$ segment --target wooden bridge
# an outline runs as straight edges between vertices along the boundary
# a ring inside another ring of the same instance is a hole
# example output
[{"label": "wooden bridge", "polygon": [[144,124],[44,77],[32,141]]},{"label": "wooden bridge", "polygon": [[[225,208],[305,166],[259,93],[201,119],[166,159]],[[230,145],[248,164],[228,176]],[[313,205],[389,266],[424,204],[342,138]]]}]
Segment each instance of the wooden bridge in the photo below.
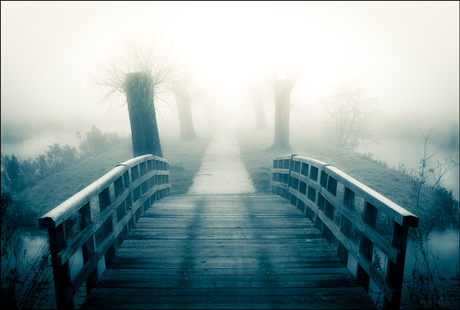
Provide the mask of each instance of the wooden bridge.
[{"label": "wooden bridge", "polygon": [[[56,296],[58,308],[74,308],[74,295],[85,283],[88,296],[81,308],[350,308],[371,308],[376,307],[367,293],[370,278],[382,289],[386,308],[399,308],[400,302],[408,228],[417,226],[419,218],[335,168],[316,160],[295,155],[275,158],[273,164],[272,194],[180,195],[169,197],[169,165],[164,159],[149,155],[126,161],[68,200],[39,219],[40,228],[48,228],[53,265]],[[77,274],[71,275],[69,260],[80,248],[83,256],[83,263]],[[373,259],[375,244],[388,260],[383,272]],[[349,254],[356,260],[356,278],[346,267]]]}]

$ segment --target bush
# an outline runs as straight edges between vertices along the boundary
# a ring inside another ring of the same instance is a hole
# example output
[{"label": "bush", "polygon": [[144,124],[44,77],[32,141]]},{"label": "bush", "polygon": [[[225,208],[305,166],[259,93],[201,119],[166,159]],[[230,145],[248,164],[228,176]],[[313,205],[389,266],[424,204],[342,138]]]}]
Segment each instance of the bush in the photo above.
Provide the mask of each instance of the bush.
[{"label": "bush", "polygon": [[452,195],[452,191],[449,191],[444,188],[440,187],[436,190],[436,199],[435,210],[433,211],[433,215],[429,222],[432,225],[441,229],[441,230],[448,229],[459,229],[459,202]]},{"label": "bush", "polygon": [[61,148],[59,144],[56,143],[52,146],[48,146],[49,150],[46,153],[46,161],[48,169],[51,174],[55,173],[61,170],[65,167],[75,164],[79,161],[80,157],[76,148],[71,146],[67,145]]},{"label": "bush", "polygon": [[41,154],[34,159],[29,158],[21,161],[13,153],[12,156],[1,154],[1,179],[2,187],[12,192],[20,192],[35,185],[38,181],[48,176],[56,173],[67,167],[74,165],[85,158],[102,153],[119,144],[125,141],[125,138],[120,138],[116,132],[110,133],[104,133],[93,125],[91,132],[87,132],[86,139],[82,140],[79,131],[75,132],[80,139],[79,152],[75,147],[68,145],[60,146],[57,142],[53,145],[49,145],[45,155]]},{"label": "bush", "polygon": [[109,133],[103,133],[101,130],[94,126],[92,126],[91,131],[86,134],[86,139],[82,140],[79,132],[77,130],[76,135],[80,140],[79,149],[82,154],[82,157],[87,157],[104,152],[108,150],[113,146],[121,143],[124,139],[119,137],[117,132]]},{"label": "bush", "polygon": [[10,156],[1,154],[1,179],[2,187],[5,186],[10,190],[14,192],[18,192],[25,189],[24,179],[20,167],[20,163],[17,157],[13,154]]},{"label": "bush", "polygon": [[[21,201],[15,200],[11,194],[6,191],[2,190],[1,195],[1,235],[2,243],[10,239],[15,235],[17,235],[17,230],[22,227],[31,227],[35,225],[36,214],[32,211],[24,207]],[[4,250],[2,246],[2,252]]]}]

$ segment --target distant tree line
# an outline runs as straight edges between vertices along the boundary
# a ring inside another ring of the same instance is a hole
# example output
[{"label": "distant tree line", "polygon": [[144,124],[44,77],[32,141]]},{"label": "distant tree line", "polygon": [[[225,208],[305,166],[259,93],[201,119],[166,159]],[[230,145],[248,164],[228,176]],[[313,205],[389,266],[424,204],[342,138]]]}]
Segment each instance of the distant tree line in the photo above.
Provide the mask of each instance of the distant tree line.
[{"label": "distant tree line", "polygon": [[106,151],[123,141],[123,138],[119,137],[117,133],[104,133],[94,125],[87,134],[85,139],[81,139],[81,135],[77,130],[76,134],[80,141],[78,148],[68,145],[61,146],[57,142],[53,145],[49,145],[46,154],[40,154],[35,159],[29,158],[21,160],[13,154],[11,156],[1,153],[1,183],[2,191],[19,192],[35,185],[35,183],[43,179],[48,176],[56,173],[67,167],[71,166],[89,157]]}]

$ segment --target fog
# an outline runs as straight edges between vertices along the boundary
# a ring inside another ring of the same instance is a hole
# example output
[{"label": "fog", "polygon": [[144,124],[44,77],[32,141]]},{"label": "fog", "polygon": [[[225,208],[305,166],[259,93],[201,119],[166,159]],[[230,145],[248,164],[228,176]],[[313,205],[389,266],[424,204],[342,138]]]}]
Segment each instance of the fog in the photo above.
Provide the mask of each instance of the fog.
[{"label": "fog", "polygon": [[[1,2],[1,136],[2,152],[34,157],[53,142],[76,145],[75,131],[88,132],[93,124],[103,130],[129,134],[130,128],[126,106],[113,110],[124,102],[117,102],[100,101],[100,94],[89,77],[96,65],[101,63],[109,49],[117,45],[125,35],[132,35],[139,29],[160,29],[175,47],[182,50],[194,71],[202,95],[192,105],[196,127],[203,127],[206,112],[212,110],[217,124],[226,118],[252,120],[253,113],[246,86],[258,70],[278,61],[304,64],[302,80],[296,85],[293,122],[321,124],[322,115],[317,103],[344,74],[360,79],[367,90],[367,96],[377,98],[382,114],[375,126],[381,134],[417,122],[427,129],[436,124],[442,133],[454,130],[458,141],[459,89],[459,2],[406,2],[402,3],[346,2],[333,3],[313,2],[191,2]],[[160,134],[177,124],[174,97],[166,95],[157,107],[160,114]],[[268,119],[272,126],[273,103],[268,99],[265,103]],[[411,120],[406,117],[410,113],[417,116]]]}]

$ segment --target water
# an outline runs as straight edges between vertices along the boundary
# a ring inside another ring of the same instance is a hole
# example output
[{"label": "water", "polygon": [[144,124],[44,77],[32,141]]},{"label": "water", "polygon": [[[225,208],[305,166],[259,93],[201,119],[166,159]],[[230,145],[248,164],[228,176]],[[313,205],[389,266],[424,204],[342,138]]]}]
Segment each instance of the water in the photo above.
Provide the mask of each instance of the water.
[{"label": "water", "polygon": [[[20,238],[18,238],[16,249],[19,255],[24,258],[22,271],[25,275],[28,271],[27,266],[34,258],[39,253],[41,248],[47,243],[47,236],[43,234],[35,234],[26,232],[21,234]],[[78,250],[70,259],[70,267],[71,279],[73,280],[83,265],[83,260],[82,251]],[[43,308],[56,308],[54,286],[52,276],[51,278],[51,285],[45,295],[46,300]],[[79,308],[86,297],[86,288],[84,283],[75,296],[74,299],[75,308]],[[99,277],[105,269],[105,264],[103,258],[98,265],[99,269]],[[2,261],[2,266],[6,265],[4,261]],[[15,266],[10,264],[11,268]],[[49,266],[50,271],[53,269]]]},{"label": "water", "polygon": [[[458,284],[458,274],[460,249],[459,236],[459,231],[451,230],[440,232],[439,231],[431,232],[427,243],[427,247],[433,255],[433,260],[430,265],[434,267],[434,262],[442,277],[446,278],[445,286],[456,289],[457,303],[458,304],[459,289]],[[409,291],[407,286],[411,284],[411,274],[414,269],[416,259],[422,261],[423,257],[416,244],[409,240],[407,247],[404,274],[404,278],[405,282],[403,288],[401,302],[403,306],[409,301]],[[371,281],[370,286],[370,294],[375,303],[379,297],[380,306],[384,296],[378,296],[380,291],[376,284]],[[356,277],[356,260],[349,253],[348,268]],[[386,270],[386,257],[379,249],[375,247],[374,252],[384,259],[380,265],[385,275]]]},{"label": "water", "polygon": [[[405,165],[408,171],[415,173],[419,170],[419,164],[420,160],[423,155],[424,145],[424,139],[384,139],[378,144],[373,144],[367,147],[360,148],[357,152],[364,153],[372,153],[374,159],[384,161],[391,167],[393,166],[397,168],[401,165]],[[459,166],[456,166],[453,170],[449,171],[443,178],[442,186],[449,190],[452,190],[452,194],[455,199],[459,200]],[[444,163],[444,159],[450,156],[454,161],[459,162],[459,150],[455,148],[442,148],[440,152],[431,159],[429,165],[431,167],[436,167],[436,160]],[[427,146],[427,154],[430,155],[439,147],[439,144],[429,144]],[[435,179],[429,174],[428,184],[433,184]]]},{"label": "water", "polygon": [[55,132],[48,132],[37,135],[32,138],[28,139],[15,143],[2,143],[1,146],[2,153],[10,155],[13,154],[22,160],[29,158],[35,158],[39,155],[45,155],[49,145],[53,145],[57,142],[60,146],[69,145],[78,148],[79,141],[76,136],[75,132],[57,131]]}]

